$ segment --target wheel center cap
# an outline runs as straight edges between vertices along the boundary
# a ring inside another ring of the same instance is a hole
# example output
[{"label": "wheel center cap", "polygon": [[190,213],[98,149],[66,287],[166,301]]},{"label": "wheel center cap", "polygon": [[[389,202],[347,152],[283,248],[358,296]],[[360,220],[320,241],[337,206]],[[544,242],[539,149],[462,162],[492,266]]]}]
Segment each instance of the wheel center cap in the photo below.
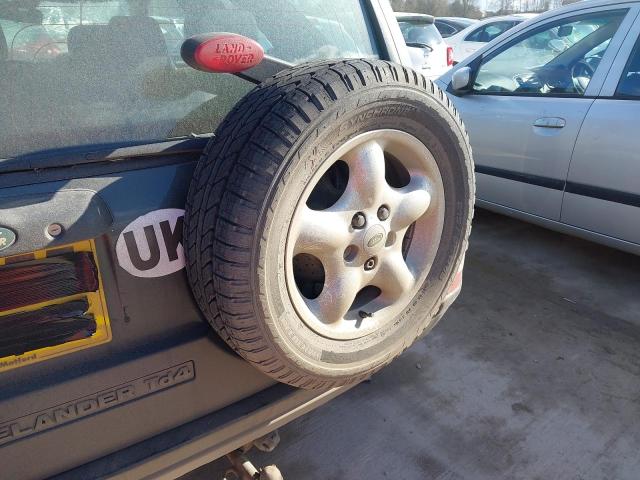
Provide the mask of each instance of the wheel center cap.
[{"label": "wheel center cap", "polygon": [[374,254],[381,250],[384,247],[386,235],[386,231],[382,225],[377,224],[370,227],[366,232],[364,236],[363,243],[363,249],[369,254]]}]

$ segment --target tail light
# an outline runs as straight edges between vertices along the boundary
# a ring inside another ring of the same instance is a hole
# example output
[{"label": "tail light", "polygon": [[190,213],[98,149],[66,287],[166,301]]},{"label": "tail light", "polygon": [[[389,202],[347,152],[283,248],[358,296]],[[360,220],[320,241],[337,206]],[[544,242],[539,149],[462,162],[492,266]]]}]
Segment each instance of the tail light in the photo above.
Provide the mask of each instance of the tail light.
[{"label": "tail light", "polygon": [[447,49],[447,66],[452,66],[454,62],[453,57],[453,48],[450,46],[448,46]]},{"label": "tail light", "polygon": [[447,296],[452,294],[455,293],[461,289],[462,286],[463,272],[461,268],[456,274],[453,279],[448,289],[446,294]]},{"label": "tail light", "polygon": [[450,298],[454,295],[457,295],[460,291],[462,286],[463,272],[465,260],[463,256],[463,259],[459,267],[457,272],[451,282],[445,294],[445,298]]}]

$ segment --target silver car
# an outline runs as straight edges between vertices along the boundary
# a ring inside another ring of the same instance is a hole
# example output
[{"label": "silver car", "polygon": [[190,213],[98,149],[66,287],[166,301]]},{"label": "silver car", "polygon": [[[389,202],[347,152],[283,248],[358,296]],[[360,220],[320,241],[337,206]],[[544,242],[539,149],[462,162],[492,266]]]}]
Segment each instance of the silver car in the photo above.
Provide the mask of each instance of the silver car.
[{"label": "silver car", "polygon": [[474,151],[477,177],[477,205],[633,253],[640,254],[640,106],[640,1],[597,0],[581,2],[549,12],[526,22],[505,33],[448,72],[437,81],[447,91],[466,124]]}]

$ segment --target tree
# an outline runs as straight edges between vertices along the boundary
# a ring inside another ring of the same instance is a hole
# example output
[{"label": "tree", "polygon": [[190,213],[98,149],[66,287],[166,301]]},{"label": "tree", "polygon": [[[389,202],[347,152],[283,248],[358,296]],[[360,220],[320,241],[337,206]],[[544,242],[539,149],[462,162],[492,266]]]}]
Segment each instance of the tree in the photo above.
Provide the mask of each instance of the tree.
[{"label": "tree", "polygon": [[522,13],[526,12],[539,13],[561,6],[565,2],[574,2],[580,0],[496,0],[490,3],[492,12],[491,15],[503,15],[515,13]]},{"label": "tree", "polygon": [[480,18],[483,16],[482,13],[476,5],[474,0],[454,0],[449,6],[449,10],[448,15],[453,16],[471,18]]},{"label": "tree", "polygon": [[461,16],[473,18],[479,18],[483,15],[476,5],[476,0],[456,0],[452,3],[449,3],[448,0],[391,0],[391,4],[394,10],[400,12],[423,13],[435,16]]}]

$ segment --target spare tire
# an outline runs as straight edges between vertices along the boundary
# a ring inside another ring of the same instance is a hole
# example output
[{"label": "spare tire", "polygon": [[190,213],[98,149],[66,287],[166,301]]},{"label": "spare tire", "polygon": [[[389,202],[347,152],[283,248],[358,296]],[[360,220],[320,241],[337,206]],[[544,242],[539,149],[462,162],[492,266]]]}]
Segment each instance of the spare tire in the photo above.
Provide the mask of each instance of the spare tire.
[{"label": "spare tire", "polygon": [[412,70],[384,61],[345,60],[307,64],[283,71],[250,92],[223,121],[199,162],[190,187],[185,218],[185,240],[189,280],[197,302],[211,325],[238,354],[278,381],[305,388],[326,388],[360,381],[387,364],[440,318],[447,290],[461,264],[470,229],[474,192],[473,167],[468,138],[459,116],[445,95],[430,81]]}]

